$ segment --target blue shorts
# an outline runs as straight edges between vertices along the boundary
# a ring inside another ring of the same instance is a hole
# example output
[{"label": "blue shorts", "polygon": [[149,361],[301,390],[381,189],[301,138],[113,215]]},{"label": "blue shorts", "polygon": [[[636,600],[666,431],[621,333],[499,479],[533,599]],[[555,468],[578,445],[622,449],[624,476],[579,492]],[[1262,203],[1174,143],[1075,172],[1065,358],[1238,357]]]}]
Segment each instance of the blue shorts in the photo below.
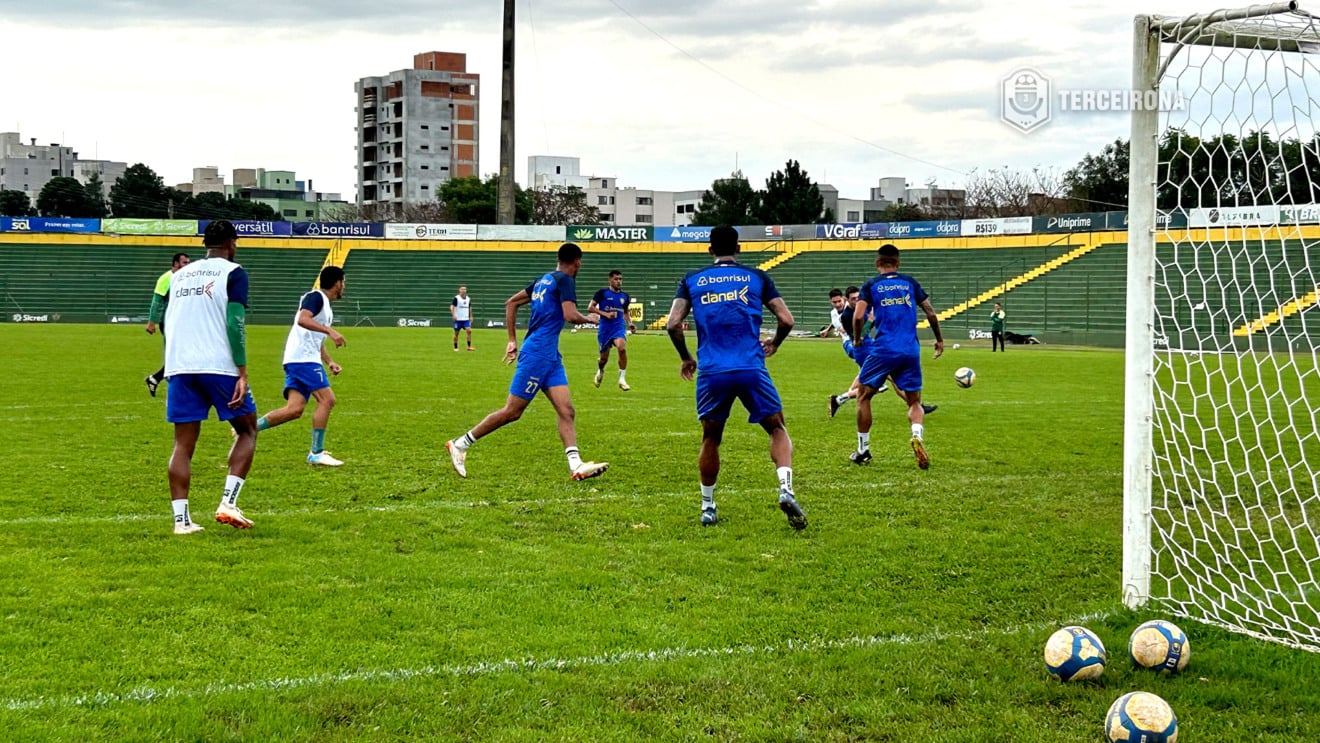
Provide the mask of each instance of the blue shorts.
[{"label": "blue shorts", "polygon": [[257,412],[250,390],[246,395],[242,405],[236,409],[230,409],[229,403],[233,396],[238,377],[219,374],[177,374],[169,378],[167,397],[167,421],[171,423],[187,423],[205,421],[209,416],[210,409],[214,408],[220,421],[227,421]]},{"label": "blue shorts", "polygon": [[782,412],[782,403],[766,368],[760,368],[698,375],[696,384],[697,410],[699,420],[724,421],[728,419],[735,399],[740,400],[749,413],[748,423],[758,423],[775,414]]},{"label": "blue shorts", "polygon": [[865,357],[864,352],[856,347],[852,340],[844,340],[842,345],[845,353],[852,360],[860,367]]},{"label": "blue shorts", "polygon": [[297,391],[305,398],[310,399],[315,391],[331,387],[324,368],[320,362],[285,363],[284,368],[286,375],[283,393],[286,400],[289,396],[290,391]]},{"label": "blue shorts", "polygon": [[530,401],[543,389],[561,386],[567,386],[568,382],[561,356],[557,353],[553,357],[534,355],[520,355],[517,361],[516,370],[509,389],[509,394]]},{"label": "blue shorts", "polygon": [[920,362],[920,351],[910,354],[873,349],[864,356],[859,377],[859,383],[877,389],[885,383],[886,378],[892,381],[898,389],[905,391],[918,391],[922,389],[922,374]]},{"label": "blue shorts", "polygon": [[455,320],[453,323],[453,330],[457,331],[471,328],[471,320]]},{"label": "blue shorts", "polygon": [[599,351],[603,353],[608,349],[612,347],[616,339],[622,339],[626,341],[626,331],[623,327],[618,329],[605,332],[598,332]]}]

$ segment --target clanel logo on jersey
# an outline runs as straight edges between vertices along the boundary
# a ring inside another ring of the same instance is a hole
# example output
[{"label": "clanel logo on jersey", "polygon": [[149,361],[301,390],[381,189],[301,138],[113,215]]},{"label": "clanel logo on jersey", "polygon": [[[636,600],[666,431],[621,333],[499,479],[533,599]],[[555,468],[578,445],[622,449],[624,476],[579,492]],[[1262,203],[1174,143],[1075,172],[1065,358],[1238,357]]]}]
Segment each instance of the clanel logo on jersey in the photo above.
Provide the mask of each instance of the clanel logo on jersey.
[{"label": "clanel logo on jersey", "polygon": [[883,298],[880,302],[880,306],[912,306],[912,299],[910,293],[906,293],[901,297],[889,297]]},{"label": "clanel logo on jersey", "polygon": [[181,287],[176,290],[174,294],[175,298],[182,298],[192,296],[201,296],[212,297],[212,289],[215,282],[211,281],[203,286],[189,288],[185,287]]},{"label": "clanel logo on jersey", "polygon": [[708,292],[701,295],[700,304],[707,305],[735,301],[740,301],[745,304],[749,304],[747,296],[750,288],[745,286],[742,289],[725,292]]}]

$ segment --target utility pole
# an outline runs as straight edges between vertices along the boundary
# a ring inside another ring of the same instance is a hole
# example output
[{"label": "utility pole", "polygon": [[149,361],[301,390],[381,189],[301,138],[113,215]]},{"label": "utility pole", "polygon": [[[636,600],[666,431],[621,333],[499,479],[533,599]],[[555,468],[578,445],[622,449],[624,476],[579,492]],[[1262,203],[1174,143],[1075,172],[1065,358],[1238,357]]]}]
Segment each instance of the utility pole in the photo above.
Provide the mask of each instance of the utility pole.
[{"label": "utility pole", "polygon": [[515,221],[514,184],[514,80],[515,24],[515,0],[504,0],[502,92],[500,135],[500,165],[497,198],[497,222],[502,225],[512,225]]}]

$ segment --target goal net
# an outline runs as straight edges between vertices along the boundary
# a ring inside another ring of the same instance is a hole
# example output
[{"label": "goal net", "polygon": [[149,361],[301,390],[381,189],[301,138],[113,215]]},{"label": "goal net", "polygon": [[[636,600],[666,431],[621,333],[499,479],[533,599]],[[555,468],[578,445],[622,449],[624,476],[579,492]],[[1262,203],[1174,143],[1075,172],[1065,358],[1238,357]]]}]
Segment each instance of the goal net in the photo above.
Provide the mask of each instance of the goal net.
[{"label": "goal net", "polygon": [[1134,111],[1132,132],[1125,455],[1124,595],[1131,607],[1150,602],[1177,615],[1320,652],[1320,372],[1317,367],[1320,307],[1320,21],[1289,2],[1177,19],[1139,16],[1135,28],[1134,85],[1165,103],[1164,111]]}]

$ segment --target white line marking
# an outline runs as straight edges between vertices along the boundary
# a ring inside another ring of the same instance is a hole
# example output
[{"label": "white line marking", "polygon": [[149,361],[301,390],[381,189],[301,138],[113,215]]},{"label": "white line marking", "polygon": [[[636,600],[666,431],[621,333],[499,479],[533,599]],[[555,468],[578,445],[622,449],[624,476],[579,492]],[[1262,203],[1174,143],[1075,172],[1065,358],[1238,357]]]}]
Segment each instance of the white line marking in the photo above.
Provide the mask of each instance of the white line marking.
[{"label": "white line marking", "polygon": [[989,636],[1006,636],[1029,632],[1040,632],[1068,624],[1084,624],[1113,615],[1114,611],[1102,611],[1066,621],[1030,623],[996,630],[962,632],[857,636],[839,639],[790,640],[778,645],[739,645],[727,647],[692,648],[683,646],[646,651],[629,650],[577,658],[511,659],[466,664],[371,670],[332,674],[316,674],[303,677],[262,679],[245,682],[220,682],[208,684],[199,689],[141,686],[123,692],[99,691],[86,694],[56,697],[11,698],[0,704],[6,711],[27,711],[105,706],[134,703],[148,704],[176,699],[193,699],[254,692],[278,692],[308,688],[317,688],[357,682],[377,682],[396,683],[425,678],[484,676],[511,673],[527,673],[608,667],[634,663],[663,663],[676,660],[741,657],[798,653],[817,653],[856,648],[937,644],[954,640],[972,641]]}]

